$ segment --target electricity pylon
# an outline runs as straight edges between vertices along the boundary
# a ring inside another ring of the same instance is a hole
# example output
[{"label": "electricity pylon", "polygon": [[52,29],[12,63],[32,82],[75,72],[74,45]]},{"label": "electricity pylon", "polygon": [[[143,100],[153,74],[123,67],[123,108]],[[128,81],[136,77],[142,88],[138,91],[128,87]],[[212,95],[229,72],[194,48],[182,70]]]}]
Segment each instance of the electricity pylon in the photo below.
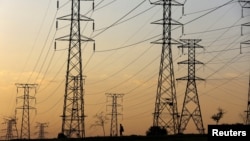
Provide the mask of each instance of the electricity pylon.
[{"label": "electricity pylon", "polygon": [[198,95],[197,87],[196,84],[196,80],[204,80],[204,79],[197,77],[195,73],[196,71],[196,64],[204,64],[196,59],[195,56],[195,49],[198,48],[204,48],[196,43],[201,42],[201,39],[180,39],[184,44],[178,47],[184,48],[188,48],[188,60],[182,61],[183,62],[178,62],[178,64],[187,64],[188,66],[188,75],[184,77],[176,79],[179,80],[186,80],[187,84],[184,99],[181,113],[180,118],[179,130],[178,133],[183,133],[187,126],[191,118],[195,124],[197,129],[200,134],[205,134],[204,129],[201,111]]},{"label": "electricity pylon", "polygon": [[30,95],[30,89],[36,89],[37,85],[38,84],[18,84],[18,83],[16,84],[17,88],[17,92],[19,88],[22,88],[24,90],[24,94],[21,96],[17,97],[17,101],[19,99],[23,100],[23,105],[19,107],[16,108],[17,110],[20,109],[22,110],[22,115],[21,128],[20,139],[30,139],[30,110],[34,110],[35,108],[31,106],[30,105],[31,100],[35,100],[35,97]]},{"label": "electricity pylon", "polygon": [[[249,75],[249,85],[248,94],[247,109],[245,112],[246,112],[246,124],[249,125],[250,125],[250,73]],[[250,9],[250,0],[239,0],[239,2],[242,8],[242,19],[244,16],[244,9]],[[240,53],[242,53],[242,46],[245,45],[250,45],[250,40],[245,40],[247,41],[242,41],[240,44]],[[243,27],[248,27],[246,26],[250,27],[250,22],[242,24],[241,25],[241,34],[243,37]]]},{"label": "electricity pylon", "polygon": [[247,104],[246,117],[246,125],[250,125],[250,72],[249,75],[249,80],[248,93],[248,99]]},{"label": "electricity pylon", "polygon": [[181,44],[178,41],[173,39],[171,34],[172,26],[173,25],[181,25],[183,28],[182,24],[172,18],[172,6],[182,6],[184,5],[174,0],[159,0],[155,2],[151,2],[151,4],[158,5],[162,5],[163,7],[163,18],[152,23],[155,24],[159,24],[163,26],[161,39],[157,40],[151,43],[157,44],[161,44],[162,46],[160,65],[159,72],[157,90],[156,94],[155,107],[153,115],[153,126],[161,127],[167,129],[168,134],[177,134],[178,130],[178,113],[176,93],[175,83],[174,70],[172,55],[172,45],[175,44]]},{"label": "electricity pylon", "polygon": [[108,115],[111,115],[111,121],[110,132],[110,136],[118,136],[118,115],[120,115],[122,114],[118,112],[118,107],[122,107],[122,105],[118,102],[118,98],[122,98],[124,94],[108,93],[106,93],[107,98],[111,98],[112,103],[111,105],[107,105],[107,106],[111,106],[112,107],[111,110],[112,112]]},{"label": "electricity pylon", "polygon": [[7,128],[3,130],[6,130],[6,133],[4,137],[5,137],[5,140],[10,140],[19,138],[18,137],[17,129],[16,125],[17,121],[16,123],[16,118],[11,117],[3,119],[6,121],[3,123],[7,125]]},{"label": "electricity pylon", "polygon": [[84,81],[85,79],[83,75],[82,56],[81,48],[82,42],[95,41],[81,34],[80,21],[93,21],[93,19],[85,16],[80,13],[80,1],[94,1],[92,0],[71,0],[71,14],[64,16],[58,18],[58,20],[68,20],[71,22],[70,27],[70,33],[69,35],[57,38],[56,40],[61,41],[69,41],[68,54],[67,64],[66,77],[65,90],[64,99],[62,119],[62,123],[61,132],[67,136],[67,137],[71,137],[75,136],[79,138],[85,137],[85,125],[84,120],[85,116],[84,111]]},{"label": "electricity pylon", "polygon": [[34,134],[38,134],[38,139],[45,139],[45,134],[49,133],[45,131],[45,127],[46,129],[48,127],[48,123],[39,123],[38,121],[36,128],[40,129],[38,130],[39,131]]}]

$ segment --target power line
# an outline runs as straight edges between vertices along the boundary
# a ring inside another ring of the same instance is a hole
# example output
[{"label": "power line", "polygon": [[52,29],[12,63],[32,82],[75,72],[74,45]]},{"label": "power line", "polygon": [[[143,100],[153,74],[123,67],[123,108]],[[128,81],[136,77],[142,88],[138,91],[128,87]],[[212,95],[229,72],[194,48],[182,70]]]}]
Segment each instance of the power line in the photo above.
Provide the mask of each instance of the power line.
[{"label": "power line", "polygon": [[[101,91],[96,93],[92,93],[91,95],[100,94],[104,92],[109,91],[125,83],[129,80],[133,78],[141,72],[146,68],[148,67],[160,57],[158,56],[155,58],[149,63],[143,67],[136,73],[127,79],[114,86],[110,88],[105,90],[106,91]],[[88,95],[87,93],[86,95]]]},{"label": "power line", "polygon": [[[49,1],[49,2],[46,9],[45,13],[42,20],[42,23],[39,28],[38,33],[36,37],[32,46],[32,48],[24,65],[23,69],[23,71],[26,66],[28,62],[28,60],[30,60],[31,55],[33,51],[37,41],[40,34],[43,26],[45,22],[45,18],[47,17],[50,5],[51,5],[51,1]],[[17,81],[19,81],[20,77],[19,77]]]},{"label": "power line", "polygon": [[[115,26],[121,24],[130,20],[137,17],[138,16],[147,12],[155,7],[156,6],[153,6],[149,8],[131,17],[122,21],[117,23],[114,25],[112,26]],[[107,28],[108,27],[103,27],[105,28],[101,28],[94,31],[96,31],[103,30]]]},{"label": "power line", "polygon": [[145,53],[149,51],[150,48],[151,50],[151,47],[148,48],[143,52],[139,55],[138,56],[138,57],[133,60],[129,63],[119,70],[115,72],[107,78],[105,79],[100,80],[102,81],[98,80],[97,82],[89,83],[90,84],[94,84],[99,83],[108,79],[115,76],[126,69],[128,67],[134,63],[142,57]]},{"label": "power line", "polygon": [[[56,14],[54,16],[52,23],[50,27],[50,29],[48,33],[45,41],[41,52],[40,51],[40,56],[39,54],[38,59],[36,63],[30,76],[28,79],[28,83],[30,81],[31,77],[33,75],[33,71],[34,73],[36,68],[37,68],[38,63],[39,63],[45,48],[49,38],[49,36],[52,30],[53,24],[55,20],[55,18],[57,14],[57,11]],[[46,57],[45,59],[47,59]]]},{"label": "power line", "polygon": [[[162,34],[158,34],[158,35],[153,36],[135,43],[123,46],[111,49],[103,50],[98,50],[95,52],[104,52],[113,51],[125,48],[132,47],[132,46],[140,44],[151,40],[160,36]],[[186,25],[191,23],[211,13],[229,4],[233,1],[235,0],[232,0],[219,6],[206,13],[201,15],[201,16],[195,18],[185,23],[182,24],[185,25]],[[179,26],[170,30],[172,30],[172,31],[177,29],[183,26]],[[217,29],[220,30],[222,29]],[[110,25],[109,27],[111,27]]]},{"label": "power line", "polygon": [[192,22],[205,16],[223,7],[233,2],[235,0],[231,0],[231,1],[225,3],[219,6],[204,14],[195,18],[192,20],[185,23],[183,24],[186,25]]},{"label": "power line", "polygon": [[145,2],[147,0],[144,0],[135,7],[123,16],[119,19],[109,26],[107,27],[103,30],[91,37],[94,38],[99,35],[106,31],[107,30],[115,25],[124,18],[131,13]]},{"label": "power line", "polygon": [[188,33],[183,34],[185,35],[189,35],[198,34],[205,33],[218,31],[226,29],[231,29],[232,28],[242,26],[240,25],[234,25],[232,26],[224,27],[215,29],[207,30],[198,32]]},{"label": "power line", "polygon": [[[214,7],[206,9],[205,9],[198,11],[191,12],[189,13],[185,13],[184,16],[192,15],[195,14],[207,11],[213,10],[221,7],[221,5],[219,6]],[[235,3],[237,2],[231,2],[233,3],[229,3],[226,5],[230,4]],[[224,5],[224,4],[223,3],[223,5]]]}]

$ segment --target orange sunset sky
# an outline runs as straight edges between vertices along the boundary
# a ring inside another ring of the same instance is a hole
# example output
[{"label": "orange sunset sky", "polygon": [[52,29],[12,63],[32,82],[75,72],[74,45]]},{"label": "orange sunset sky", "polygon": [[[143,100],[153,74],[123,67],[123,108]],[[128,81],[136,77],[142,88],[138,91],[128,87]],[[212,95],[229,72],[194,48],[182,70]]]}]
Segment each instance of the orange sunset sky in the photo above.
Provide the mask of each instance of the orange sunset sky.
[{"label": "orange sunset sky", "polygon": [[[89,128],[95,121],[94,115],[101,112],[110,113],[110,106],[105,93],[119,93],[124,94],[122,101],[123,108],[118,111],[123,114],[119,118],[119,123],[123,123],[125,130],[124,135],[145,135],[146,130],[153,124],[153,116],[160,59],[161,45],[152,44],[151,42],[157,40],[162,32],[162,26],[150,23],[162,18],[162,6],[151,5],[149,0],[95,0],[95,10],[91,12],[92,2],[81,2],[81,13],[95,20],[95,31],[92,30],[92,23],[81,22],[82,34],[95,40],[96,48],[94,53],[92,43],[82,43],[82,49],[83,73],[86,77],[84,86],[85,92],[84,98],[85,102],[85,126],[86,136],[103,136],[101,127]],[[30,112],[31,131],[32,139],[37,137],[38,128],[36,128],[37,122],[44,123],[49,123],[46,129],[48,138],[56,137],[61,130],[61,118],[63,107],[63,99],[65,83],[67,51],[67,42],[57,42],[56,51],[54,47],[55,38],[69,34],[70,21],[59,21],[59,27],[56,31],[56,18],[70,13],[71,0],[60,0],[60,6],[57,10],[56,0],[0,0],[0,123],[4,123],[6,118],[15,116],[16,108],[20,106],[22,101],[15,99],[23,94],[21,89],[17,90],[15,83],[33,83],[38,84],[36,91],[31,89],[30,94],[36,97],[36,101],[31,101],[31,106],[37,109]],[[243,27],[241,32],[241,25],[250,21],[250,9],[243,9],[237,0],[180,0],[179,2],[184,3],[184,15],[181,6],[172,6],[172,18],[184,24],[184,33],[179,26],[173,26],[172,33],[174,39],[203,39],[199,44],[205,49],[196,49],[196,59],[205,64],[196,66],[196,75],[206,80],[197,82],[197,86],[203,121],[204,126],[207,130],[207,125],[216,123],[210,117],[217,112],[219,107],[225,110],[225,115],[219,123],[243,123],[242,116],[247,108],[248,88],[249,90],[250,50],[249,45],[244,45],[240,50],[240,43],[249,39],[250,27]],[[179,78],[187,75],[187,65],[177,65],[177,63],[187,59],[187,49],[183,52],[176,46],[172,46],[175,78]],[[187,81],[178,81],[176,84],[178,111],[181,111]],[[185,133],[198,133],[191,120]],[[21,117],[21,111],[17,110],[17,127],[20,131]],[[106,135],[109,135],[110,121],[108,120],[105,126]],[[6,129],[7,124],[1,124],[0,129]],[[2,131],[1,136],[6,135]]]}]

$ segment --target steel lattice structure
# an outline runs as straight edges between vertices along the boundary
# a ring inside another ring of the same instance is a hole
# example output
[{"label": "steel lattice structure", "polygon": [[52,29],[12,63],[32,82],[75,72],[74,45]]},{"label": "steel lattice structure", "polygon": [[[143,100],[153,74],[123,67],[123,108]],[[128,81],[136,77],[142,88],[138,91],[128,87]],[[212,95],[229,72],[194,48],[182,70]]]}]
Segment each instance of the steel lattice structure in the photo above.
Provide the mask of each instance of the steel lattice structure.
[{"label": "steel lattice structure", "polygon": [[36,128],[40,129],[38,130],[39,131],[34,134],[38,134],[38,139],[45,139],[45,134],[49,133],[45,131],[45,127],[46,129],[48,127],[48,123],[39,123],[38,121]]},{"label": "steel lattice structure", "polygon": [[6,140],[8,140],[17,139],[18,137],[17,127],[16,126],[17,122],[16,118],[9,117],[11,118],[5,118],[4,120],[6,121],[3,123],[7,125],[7,128],[3,130],[6,130],[6,135],[4,136]]},{"label": "steel lattice structure", "polygon": [[17,88],[17,91],[20,88],[22,88],[24,91],[22,96],[17,97],[17,101],[19,99],[23,100],[23,105],[19,107],[15,108],[17,109],[21,109],[22,111],[22,119],[21,124],[20,139],[30,139],[30,110],[36,109],[34,107],[30,106],[30,102],[31,100],[35,100],[35,97],[30,95],[30,89],[35,89],[37,86],[37,84],[16,84]]},{"label": "steel lattice structure", "polygon": [[56,39],[56,41],[69,41],[68,54],[67,64],[66,77],[65,90],[64,99],[62,119],[62,123],[61,132],[67,136],[67,137],[71,137],[75,136],[76,137],[81,138],[85,137],[85,125],[84,120],[85,116],[84,111],[84,83],[85,77],[83,76],[82,55],[81,49],[82,42],[94,41],[94,40],[82,35],[80,25],[80,21],[94,21],[94,20],[85,16],[80,13],[80,1],[94,1],[92,0],[71,0],[71,14],[58,18],[58,20],[68,20],[71,22],[70,27],[70,34]]},{"label": "steel lattice structure", "polygon": [[179,64],[187,64],[188,66],[188,76],[176,79],[179,80],[186,80],[187,82],[183,105],[180,117],[179,131],[177,132],[182,133],[183,133],[187,126],[191,118],[193,120],[199,133],[204,134],[204,129],[201,111],[198,95],[197,87],[196,84],[196,80],[204,80],[204,79],[197,77],[195,71],[196,73],[196,64],[204,64],[196,59],[195,56],[195,49],[198,48],[204,48],[196,43],[201,42],[201,39],[181,39],[181,40],[184,44],[178,47],[184,48],[188,48],[188,60],[183,61],[178,63]]},{"label": "steel lattice structure", "polygon": [[[248,94],[247,109],[245,112],[246,112],[246,124],[249,125],[250,125],[250,73],[249,75],[249,85]],[[244,16],[244,9],[250,9],[250,0],[239,0],[239,2],[242,8],[242,19]],[[240,53],[242,53],[242,46],[245,45],[250,45],[250,40],[245,40],[247,41],[242,41],[240,44]],[[243,27],[250,27],[250,22],[248,22],[241,25],[241,35],[243,35]]]},{"label": "steel lattice structure", "polygon": [[123,106],[118,102],[118,98],[122,98],[124,94],[108,93],[106,93],[107,98],[111,98],[112,103],[111,105],[107,105],[107,106],[111,106],[111,113],[108,114],[111,115],[111,121],[110,132],[110,136],[118,136],[118,115],[120,115],[122,114],[118,112],[118,107],[119,107]]},{"label": "steel lattice structure", "polygon": [[181,43],[173,39],[171,34],[172,26],[173,25],[183,25],[177,21],[173,20],[172,15],[172,11],[171,13],[172,6],[182,6],[184,5],[174,0],[159,0],[155,2],[150,3],[156,5],[161,5],[163,8],[163,18],[152,23],[155,24],[159,24],[163,26],[161,39],[157,40],[151,43],[157,44],[161,44],[162,48],[160,64],[157,89],[156,96],[155,107],[153,115],[153,126],[156,126],[161,127],[167,129],[168,134],[177,134],[178,130],[178,113],[176,93],[174,73],[174,69],[172,55],[172,46],[173,44],[177,44]]}]

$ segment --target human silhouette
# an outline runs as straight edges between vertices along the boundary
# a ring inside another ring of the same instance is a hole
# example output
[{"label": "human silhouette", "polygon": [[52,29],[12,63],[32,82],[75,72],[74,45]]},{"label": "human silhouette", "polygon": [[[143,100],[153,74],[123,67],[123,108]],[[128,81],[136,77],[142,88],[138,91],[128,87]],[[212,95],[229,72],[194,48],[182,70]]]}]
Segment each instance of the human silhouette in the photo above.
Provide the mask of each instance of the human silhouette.
[{"label": "human silhouette", "polygon": [[121,123],[120,125],[120,136],[123,136],[124,128]]}]

